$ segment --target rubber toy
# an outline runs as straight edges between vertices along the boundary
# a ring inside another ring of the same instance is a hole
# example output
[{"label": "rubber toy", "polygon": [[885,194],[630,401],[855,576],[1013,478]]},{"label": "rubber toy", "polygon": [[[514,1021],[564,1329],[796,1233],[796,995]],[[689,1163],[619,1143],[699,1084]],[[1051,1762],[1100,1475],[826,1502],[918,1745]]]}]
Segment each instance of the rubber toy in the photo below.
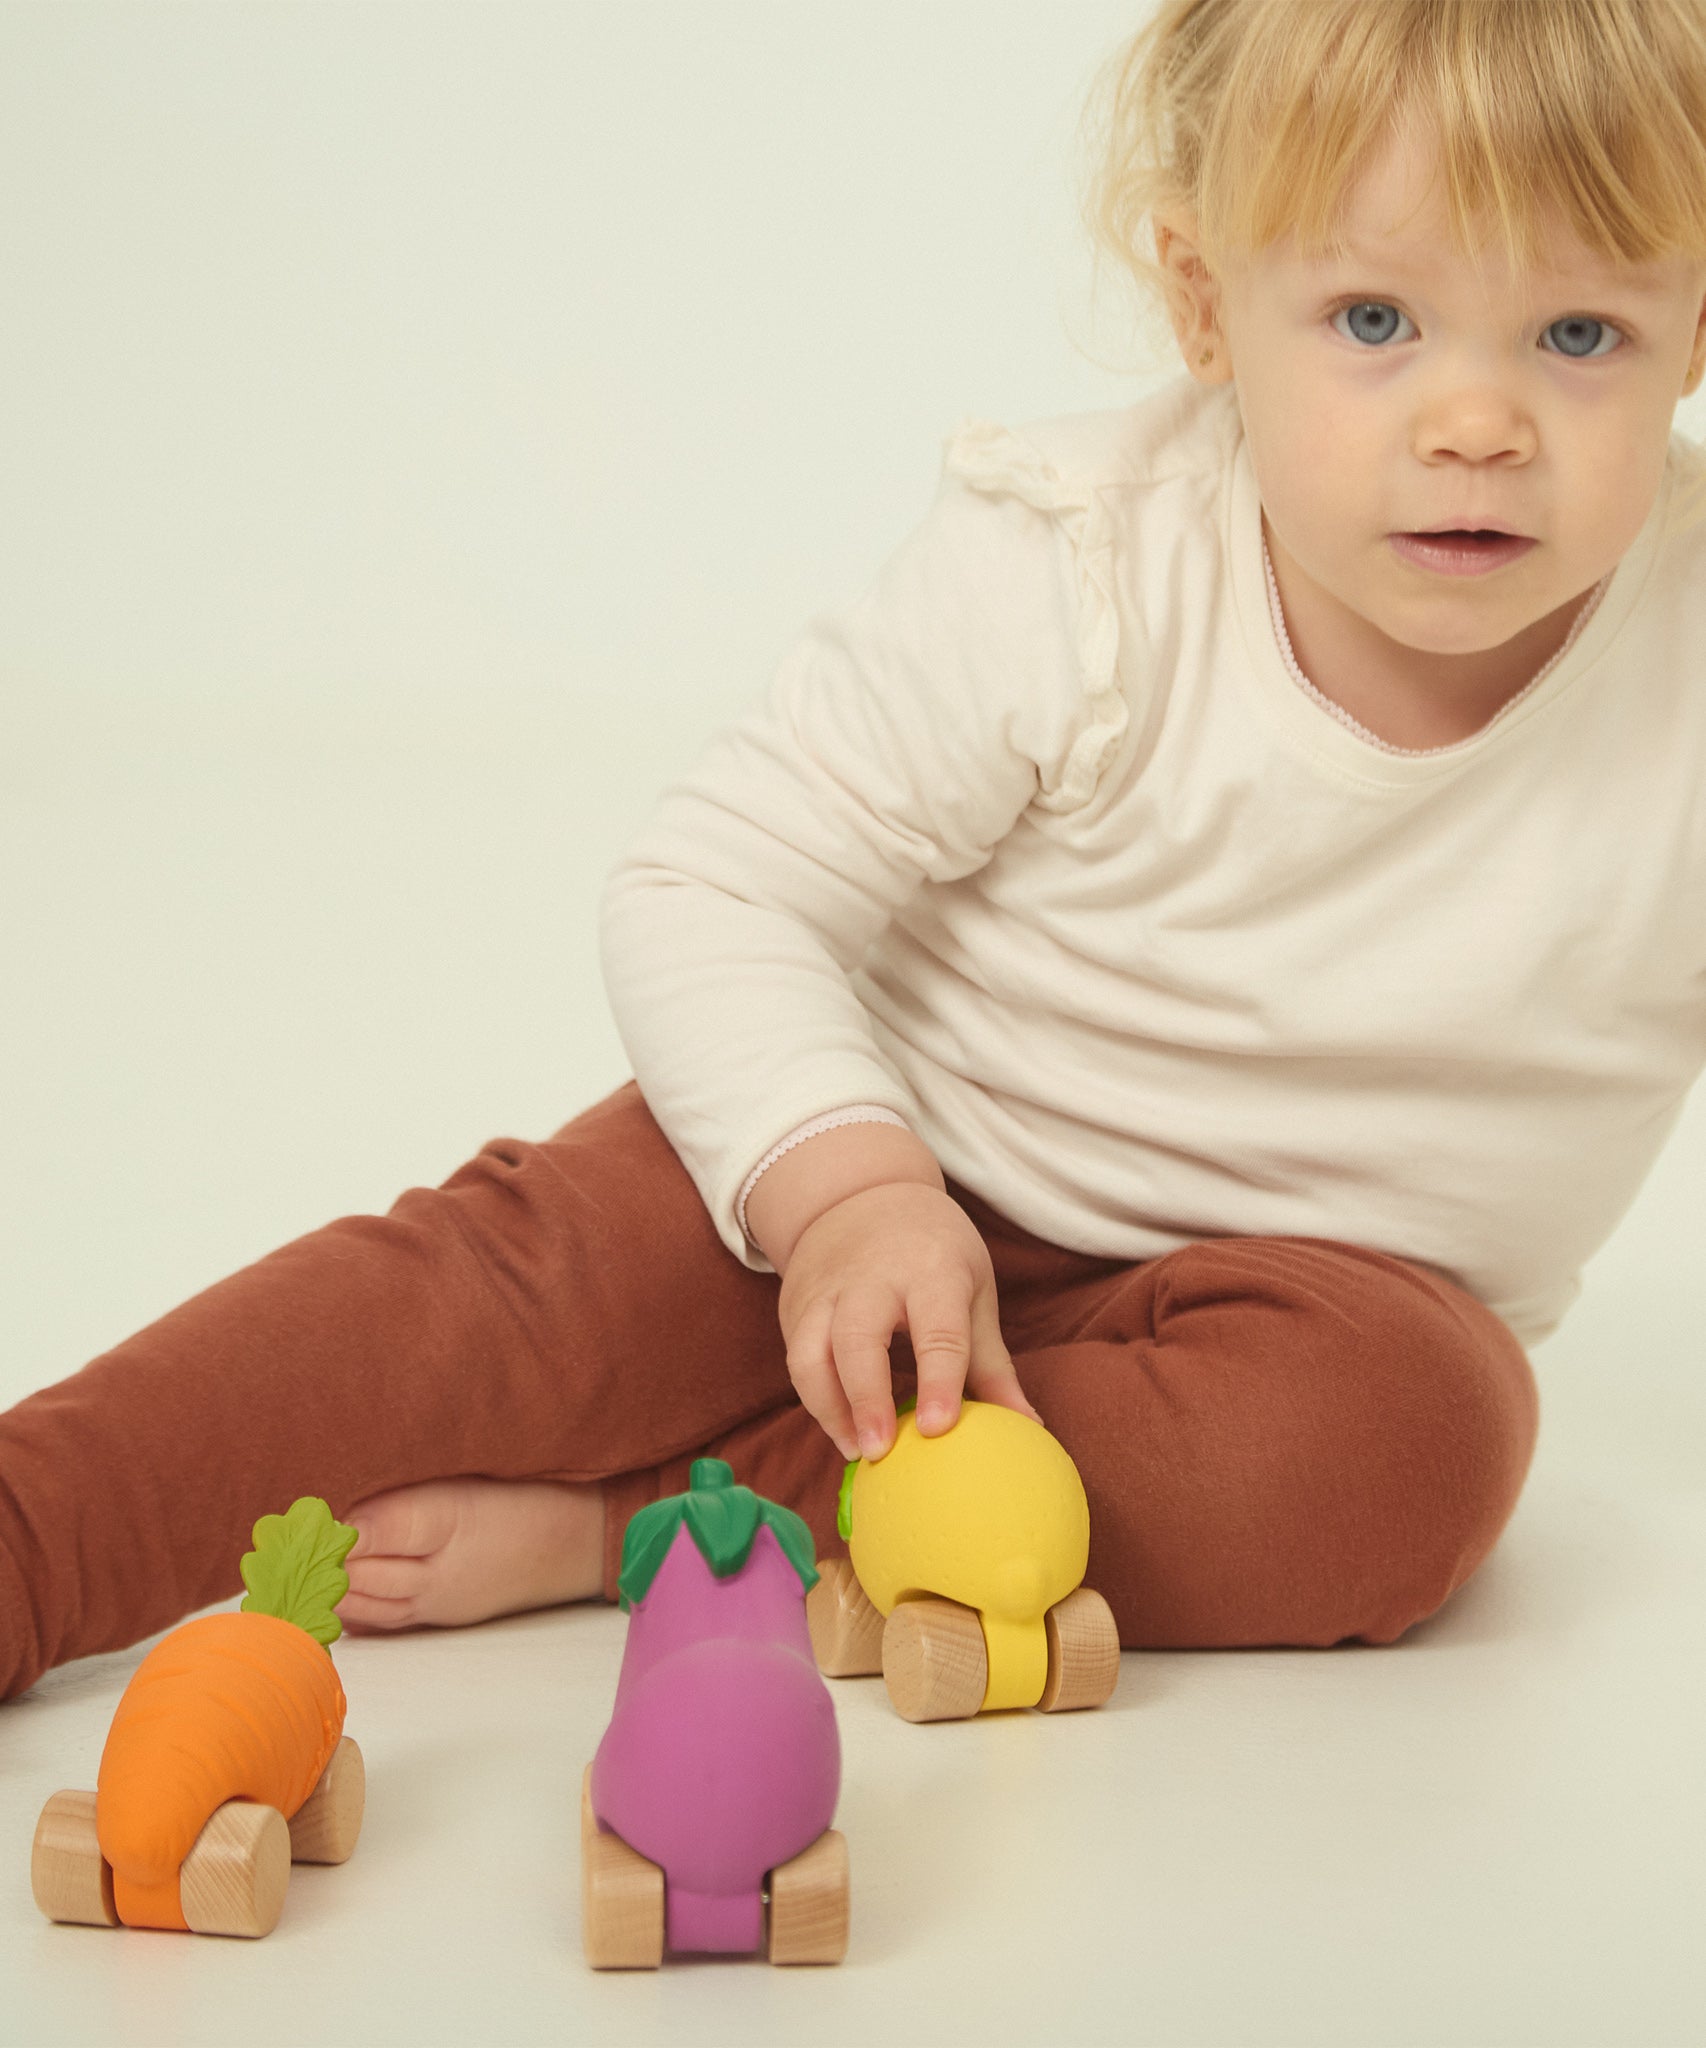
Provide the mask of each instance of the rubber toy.
[{"label": "rubber toy", "polygon": [[1041,1424],[1000,1405],[965,1400],[957,1423],[942,1435],[922,1436],[910,1409],[900,1415],[894,1444],[879,1461],[853,1460],[843,1481],[837,1527],[849,1546],[848,1559],[822,1562],[807,1612],[820,1667],[834,1677],[883,1672],[895,1710],[913,1721],[962,1718],[981,1711],[1036,1706],[1051,1712],[1099,1705],[1111,1694],[1118,1676],[1119,1636],[1106,1600],[1081,1584],[1088,1560],[1089,1516],[1084,1487],[1069,1454]]},{"label": "rubber toy", "polygon": [[358,1533],[334,1519],[325,1501],[308,1496],[253,1525],[253,1549],[240,1563],[248,1594],[239,1609],[200,1616],[165,1635],[140,1662],[115,1709],[94,1791],[60,1791],[48,1801],[36,1826],[31,1884],[39,1908],[53,1921],[259,1937],[279,1919],[292,1862],[343,1863],[353,1851],[363,1817],[365,1778],[360,1750],[343,1733],[347,1702],[328,1649],[343,1631],[334,1611],[349,1587],[343,1562]]},{"label": "rubber toy", "polygon": [[726,1462],[703,1457],[692,1464],[690,1490],[639,1510],[625,1532],[619,1591],[630,1621],[612,1716],[582,1786],[582,1930],[586,1959],[595,1968],[656,1967],[669,1952],[765,1953],[773,1963],[835,1963],[845,1956],[850,1910],[845,1839],[830,1826],[840,1788],[840,1746],[833,1702],[815,1664],[803,1603],[816,1578],[811,1534],[800,1517],[736,1484]]}]

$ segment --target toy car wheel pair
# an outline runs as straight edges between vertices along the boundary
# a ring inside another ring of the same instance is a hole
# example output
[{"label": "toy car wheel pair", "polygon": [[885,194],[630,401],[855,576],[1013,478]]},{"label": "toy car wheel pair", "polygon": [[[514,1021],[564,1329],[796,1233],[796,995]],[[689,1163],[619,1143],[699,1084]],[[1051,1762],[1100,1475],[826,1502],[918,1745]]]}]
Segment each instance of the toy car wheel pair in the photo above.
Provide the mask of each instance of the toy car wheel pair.
[{"label": "toy car wheel pair", "polygon": [[[902,1600],[886,1618],[866,1597],[849,1560],[820,1561],[820,1582],[808,1598],[808,1617],[819,1667],[832,1678],[882,1674],[897,1714],[914,1722],[967,1718],[982,1710],[988,1686],[989,1664],[979,1612],[952,1600],[924,1596]],[[1118,1631],[1105,1599],[1082,1585],[1046,1611],[1047,1676],[1035,1704],[1040,1711],[1059,1712],[1100,1706],[1111,1694],[1119,1675]]]},{"label": "toy car wheel pair", "polygon": [[[353,1851],[360,1832],[365,1801],[365,1771],[359,1746],[344,1737],[308,1798],[289,1820],[274,1806],[238,1799],[228,1800],[213,1813],[179,1868],[182,1914],[192,1932],[252,1937],[267,1935],[279,1920],[292,1863],[342,1864]],[[102,1855],[97,1835],[95,1792],[68,1789],[54,1794],[44,1807],[35,1832],[31,1863],[32,1890],[38,1907],[51,1920],[78,1924],[119,1926],[111,1868]]]},{"label": "toy car wheel pair", "polygon": [[[583,1780],[581,1818],[583,1947],[589,1965],[598,1969],[657,1968],[663,1960],[666,1938],[666,1872],[596,1821],[590,1800],[590,1764]],[[849,1858],[844,1835],[830,1827],[798,1855],[767,1874],[764,1883],[764,1937],[760,1952],[775,1965],[836,1964],[846,1953],[851,1908]]]}]

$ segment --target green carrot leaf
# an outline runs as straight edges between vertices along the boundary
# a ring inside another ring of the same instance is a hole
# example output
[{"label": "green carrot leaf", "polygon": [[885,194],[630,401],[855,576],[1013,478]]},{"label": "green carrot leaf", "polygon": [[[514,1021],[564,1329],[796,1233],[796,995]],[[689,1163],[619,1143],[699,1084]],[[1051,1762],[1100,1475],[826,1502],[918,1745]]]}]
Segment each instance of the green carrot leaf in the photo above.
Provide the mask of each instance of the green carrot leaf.
[{"label": "green carrot leaf", "polygon": [[356,1528],[337,1522],[323,1498],[301,1497],[282,1515],[265,1515],[255,1523],[251,1537],[256,1548],[242,1557],[240,1571],[248,1592],[239,1611],[266,1613],[297,1624],[327,1648],[342,1635],[342,1624],[334,1611],[350,1587],[343,1561],[359,1537]]}]

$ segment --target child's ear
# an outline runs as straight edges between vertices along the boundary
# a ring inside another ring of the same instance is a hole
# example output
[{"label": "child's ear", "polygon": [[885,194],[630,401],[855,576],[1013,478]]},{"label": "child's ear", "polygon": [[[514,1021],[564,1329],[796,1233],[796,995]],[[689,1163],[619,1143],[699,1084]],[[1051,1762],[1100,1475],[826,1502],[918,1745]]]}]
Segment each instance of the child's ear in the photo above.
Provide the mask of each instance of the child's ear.
[{"label": "child's ear", "polygon": [[1196,222],[1185,212],[1156,213],[1152,222],[1158,261],[1163,269],[1171,321],[1188,371],[1201,383],[1216,384],[1228,381],[1232,374],[1230,358],[1218,320],[1219,287],[1200,252]]}]

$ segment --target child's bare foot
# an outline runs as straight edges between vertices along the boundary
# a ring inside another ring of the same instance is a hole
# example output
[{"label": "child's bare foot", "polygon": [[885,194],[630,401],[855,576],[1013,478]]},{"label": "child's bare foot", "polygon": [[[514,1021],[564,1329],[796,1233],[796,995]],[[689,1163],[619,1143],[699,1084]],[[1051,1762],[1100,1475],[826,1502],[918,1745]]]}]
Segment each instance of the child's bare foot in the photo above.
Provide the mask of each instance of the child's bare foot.
[{"label": "child's bare foot", "polygon": [[337,1611],[353,1635],[423,1625],[458,1626],[499,1615],[598,1596],[603,1588],[603,1505],[598,1485],[460,1477],[424,1482],[371,1496],[350,1509],[345,1519],[361,1533],[346,1562],[351,1587]]}]

